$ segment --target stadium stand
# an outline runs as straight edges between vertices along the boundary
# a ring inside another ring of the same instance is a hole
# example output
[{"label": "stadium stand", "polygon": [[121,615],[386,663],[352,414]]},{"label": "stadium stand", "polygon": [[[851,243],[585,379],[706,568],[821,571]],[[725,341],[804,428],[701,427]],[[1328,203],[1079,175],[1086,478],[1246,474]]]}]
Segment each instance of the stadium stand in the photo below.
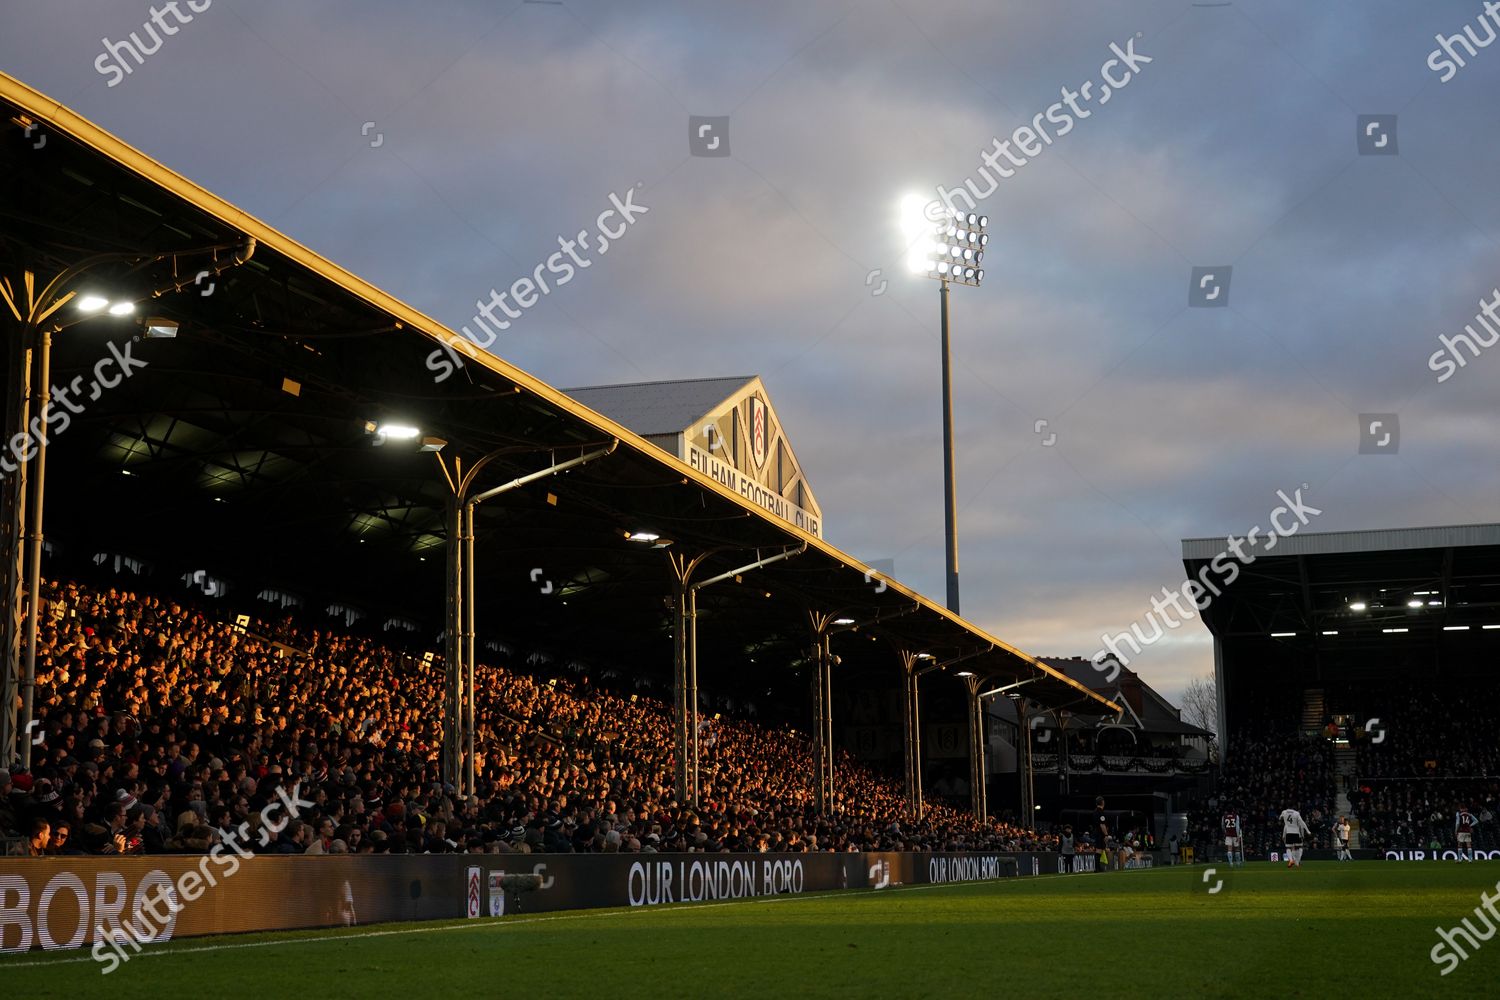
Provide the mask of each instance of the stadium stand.
[{"label": "stadium stand", "polygon": [[1001,822],[977,826],[968,814],[936,801],[917,824],[905,821],[902,787],[845,755],[838,758],[838,798],[831,813],[818,815],[807,761],[811,750],[795,733],[724,718],[704,722],[704,800],[697,811],[679,805],[671,788],[673,742],[670,705],[652,698],[607,690],[590,681],[481,664],[479,682],[480,794],[463,799],[439,781],[442,661],[408,655],[371,639],[299,630],[291,621],[224,624],[183,603],[119,589],[68,583],[46,586],[46,618],[38,648],[38,717],[44,721],[31,774],[0,774],[0,832],[19,835],[23,853],[194,853],[209,850],[243,823],[259,830],[259,813],[284,789],[311,803],[265,850],[276,853],[571,852],[1055,849],[1056,839]]},{"label": "stadium stand", "polygon": [[[1500,749],[1494,740],[1500,729],[1500,715],[1494,699],[1500,686],[1490,680],[1467,678],[1460,683],[1436,685],[1406,681],[1382,684],[1365,683],[1334,694],[1331,705],[1336,713],[1329,719],[1355,747],[1358,782],[1349,792],[1364,846],[1383,848],[1453,848],[1454,817],[1460,807],[1466,807],[1481,821],[1474,832],[1475,846],[1488,849],[1500,847],[1492,819],[1500,799]],[[1359,727],[1371,720],[1380,720],[1376,732],[1363,732]]]}]

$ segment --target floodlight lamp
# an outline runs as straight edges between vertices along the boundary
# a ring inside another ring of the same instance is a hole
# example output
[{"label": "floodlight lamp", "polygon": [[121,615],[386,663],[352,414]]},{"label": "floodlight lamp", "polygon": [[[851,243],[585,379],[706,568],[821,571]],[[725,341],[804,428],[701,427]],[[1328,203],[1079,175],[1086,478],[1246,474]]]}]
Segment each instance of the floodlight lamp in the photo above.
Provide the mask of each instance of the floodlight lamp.
[{"label": "floodlight lamp", "polygon": [[1422,608],[1424,605],[1421,600],[1413,598],[1407,602],[1407,607],[1414,609]]},{"label": "floodlight lamp", "polygon": [[1348,606],[1350,610],[1359,612],[1367,610],[1367,604],[1363,601],[1353,601]]},{"label": "floodlight lamp", "polygon": [[642,531],[640,532],[634,532],[627,535],[627,540],[643,543],[657,542],[661,537],[654,533]]},{"label": "floodlight lamp", "polygon": [[981,215],[978,220],[978,226],[981,228],[986,228],[988,224],[988,220],[987,216]]},{"label": "floodlight lamp", "polygon": [[855,623],[854,619],[845,617],[847,618],[844,618],[835,619],[832,624],[842,626],[851,625]]},{"label": "floodlight lamp", "polygon": [[126,301],[112,302],[107,308],[107,312],[113,316],[122,316],[129,315],[135,312],[136,307],[133,302]]},{"label": "floodlight lamp", "polygon": [[80,311],[88,313],[97,312],[109,305],[109,299],[96,294],[85,294],[78,299],[76,306]]},{"label": "floodlight lamp", "polygon": [[972,671],[964,670],[956,672],[956,676],[961,678],[965,678],[975,676]]},{"label": "floodlight lamp", "polygon": [[177,321],[164,317],[147,317],[143,323],[146,339],[171,339],[177,336],[179,325]]}]

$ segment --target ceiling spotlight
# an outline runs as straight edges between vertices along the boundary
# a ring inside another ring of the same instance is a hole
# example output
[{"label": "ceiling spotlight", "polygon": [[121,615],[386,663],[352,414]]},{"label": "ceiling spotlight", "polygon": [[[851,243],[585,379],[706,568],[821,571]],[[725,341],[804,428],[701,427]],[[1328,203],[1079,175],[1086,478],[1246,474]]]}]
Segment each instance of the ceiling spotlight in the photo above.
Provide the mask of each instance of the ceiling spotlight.
[{"label": "ceiling spotlight", "polygon": [[149,339],[171,339],[177,336],[179,326],[178,321],[163,317],[149,317],[144,321],[145,337]]},{"label": "ceiling spotlight", "polygon": [[1422,608],[1424,605],[1422,601],[1414,598],[1407,602],[1407,607],[1415,609]]},{"label": "ceiling spotlight", "polygon": [[378,424],[371,422],[366,424],[366,430],[383,439],[400,441],[417,439],[420,435],[420,429],[414,426],[401,424],[389,423]]}]

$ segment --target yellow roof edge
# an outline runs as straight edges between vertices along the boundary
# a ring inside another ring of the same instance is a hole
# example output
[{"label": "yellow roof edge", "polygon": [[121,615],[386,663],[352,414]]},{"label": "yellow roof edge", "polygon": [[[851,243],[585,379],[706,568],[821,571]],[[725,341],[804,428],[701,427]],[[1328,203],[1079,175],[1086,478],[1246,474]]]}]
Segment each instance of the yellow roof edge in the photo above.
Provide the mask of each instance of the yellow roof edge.
[{"label": "yellow roof edge", "polygon": [[[703,487],[716,492],[828,556],[865,572],[871,568],[826,542],[765,511],[626,428],[580,404],[548,384],[496,356],[482,350],[442,324],[341,267],[162,164],[53,99],[0,70],[0,95],[26,112],[178,196],[205,213],[257,240],[259,244],[288,258],[438,342],[445,343],[464,356],[607,433]],[[949,618],[987,642],[1118,711],[1120,706],[921,595],[890,579],[887,585],[920,604]]]}]

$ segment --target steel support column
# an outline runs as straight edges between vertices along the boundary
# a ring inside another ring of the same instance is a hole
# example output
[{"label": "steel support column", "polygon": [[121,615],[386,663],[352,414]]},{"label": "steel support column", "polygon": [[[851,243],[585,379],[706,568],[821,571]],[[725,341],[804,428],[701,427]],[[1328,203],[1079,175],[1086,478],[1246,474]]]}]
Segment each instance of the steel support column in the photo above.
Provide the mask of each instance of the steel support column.
[{"label": "steel support column", "polygon": [[903,700],[903,752],[905,768],[905,789],[909,819],[919,823],[923,816],[920,732],[918,661],[917,654],[907,650],[898,650],[904,681]]},{"label": "steel support column", "polygon": [[1020,729],[1018,744],[1021,758],[1019,767],[1021,820],[1022,825],[1028,829],[1034,829],[1035,822],[1034,817],[1035,805],[1033,779],[1032,734],[1027,698],[1021,697],[1015,701]]},{"label": "steel support column", "polygon": [[986,729],[983,704],[980,698],[981,678],[972,674],[963,678],[967,692],[967,703],[969,722],[969,749],[971,809],[976,820],[982,822],[987,818]]},{"label": "steel support column", "polygon": [[524,485],[553,476],[614,452],[618,439],[612,439],[608,445],[562,462],[555,461],[544,469],[514,479],[471,496],[469,492],[480,472],[498,457],[526,449],[504,448],[485,454],[464,472],[462,459],[454,457],[451,472],[440,454],[446,442],[437,441],[434,454],[448,487],[447,530],[448,544],[445,664],[445,713],[442,764],[443,779],[462,795],[477,794],[476,734],[477,586],[476,519],[479,504]]},{"label": "steel support column", "polygon": [[[3,575],[5,605],[0,623],[0,714],[0,769],[8,768],[19,760],[18,723],[20,716],[22,667],[21,648],[24,614],[24,551],[22,542],[25,534],[27,463],[17,463],[16,470],[0,479],[0,570]],[[4,441],[8,442],[24,431],[29,417],[31,350],[26,341],[26,329],[23,323],[6,322],[4,329],[7,372]]]},{"label": "steel support column", "polygon": [[462,505],[456,492],[448,498],[446,513],[446,529],[448,538],[446,572],[446,622],[445,631],[443,748],[441,757],[443,781],[456,787],[461,784],[460,719],[462,667],[466,659],[463,639],[464,619],[464,550],[462,524]]}]

